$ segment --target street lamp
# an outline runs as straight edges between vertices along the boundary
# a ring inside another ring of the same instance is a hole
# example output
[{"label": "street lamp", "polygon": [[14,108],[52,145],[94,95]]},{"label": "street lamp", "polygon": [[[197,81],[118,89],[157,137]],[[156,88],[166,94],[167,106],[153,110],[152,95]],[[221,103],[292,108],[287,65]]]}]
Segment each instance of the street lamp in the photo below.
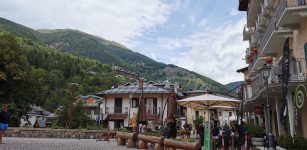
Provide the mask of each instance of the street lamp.
[{"label": "street lamp", "polygon": [[100,129],[101,121],[99,120],[102,120],[101,113],[101,104],[103,103],[103,99],[101,97],[98,101],[97,99],[98,107],[98,115],[97,119],[98,121],[97,126],[98,124],[98,129]]},{"label": "street lamp", "polygon": [[274,142],[274,138],[272,132],[272,124],[271,119],[270,106],[269,102],[268,85],[268,79],[270,75],[270,70],[271,68],[269,64],[264,64],[263,68],[261,68],[262,77],[265,79],[266,87],[266,95],[267,111],[267,126],[268,130],[267,131],[267,135],[269,142],[269,150],[275,150]]}]

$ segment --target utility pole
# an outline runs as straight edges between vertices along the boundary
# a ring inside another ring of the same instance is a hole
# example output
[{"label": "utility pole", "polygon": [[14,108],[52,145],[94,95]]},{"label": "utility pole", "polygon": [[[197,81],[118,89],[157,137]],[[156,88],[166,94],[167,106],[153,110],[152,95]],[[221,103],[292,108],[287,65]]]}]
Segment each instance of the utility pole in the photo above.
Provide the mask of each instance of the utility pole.
[{"label": "utility pole", "polygon": [[73,110],[74,112],[73,105],[75,93],[76,87],[77,89],[78,84],[74,83],[70,83],[69,82],[68,87],[70,91],[70,108],[68,120],[68,126],[71,130],[72,127],[73,117]]}]

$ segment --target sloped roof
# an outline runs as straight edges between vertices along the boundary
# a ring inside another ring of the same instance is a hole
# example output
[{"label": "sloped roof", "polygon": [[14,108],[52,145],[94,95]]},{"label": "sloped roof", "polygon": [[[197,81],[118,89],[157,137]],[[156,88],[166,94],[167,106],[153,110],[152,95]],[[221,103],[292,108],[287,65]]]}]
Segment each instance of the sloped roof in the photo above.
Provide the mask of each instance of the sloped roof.
[{"label": "sloped roof", "polygon": [[[142,91],[141,89],[139,89],[138,85],[134,84],[136,85],[119,86],[121,87],[114,88],[109,90],[103,91],[96,93],[96,95],[114,94],[124,94],[137,93],[141,93]],[[145,84],[144,83],[143,88],[143,93],[159,93],[157,94],[165,93],[169,93],[169,91],[162,88],[160,88],[151,84]]]}]

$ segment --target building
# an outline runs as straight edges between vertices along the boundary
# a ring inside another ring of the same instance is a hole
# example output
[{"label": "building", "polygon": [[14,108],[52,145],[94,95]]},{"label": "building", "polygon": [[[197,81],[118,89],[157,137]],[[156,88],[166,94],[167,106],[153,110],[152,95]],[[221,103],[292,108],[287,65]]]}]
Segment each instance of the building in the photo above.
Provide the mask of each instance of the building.
[{"label": "building", "polygon": [[[218,120],[221,124],[225,123],[229,124],[231,122],[229,121],[233,121],[232,118],[236,118],[237,115],[235,111],[235,108],[227,107],[217,107],[214,109],[210,110],[210,118]],[[209,110],[207,109],[193,109],[189,107],[183,107],[185,108],[180,108],[183,110],[186,115],[186,119],[188,124],[192,124],[194,127],[194,124],[195,120],[201,116],[204,118],[204,121],[209,121],[208,116]],[[182,93],[185,95],[185,98],[202,95],[203,94],[208,93],[209,89],[209,87],[206,87],[205,90],[190,90]]]},{"label": "building", "polygon": [[[266,108],[266,83],[268,83],[268,96],[269,100],[273,133],[277,140],[280,135],[287,134],[289,135],[300,134],[307,138],[307,117],[302,117],[307,114],[307,104],[301,103],[299,107],[294,100],[296,88],[301,84],[306,84],[306,72],[307,40],[307,11],[306,0],[239,0],[239,11],[246,11],[247,21],[243,29],[243,40],[249,42],[249,46],[246,50],[246,58],[247,68],[243,68],[237,71],[244,73],[245,78],[244,93],[244,105],[243,109],[248,118],[258,124],[268,127],[268,121]],[[263,77],[260,70],[265,64],[270,66],[270,72],[267,82]],[[288,87],[283,89],[282,83]],[[287,111],[282,111],[285,107]]]},{"label": "building", "polygon": [[[85,109],[87,114],[92,120],[96,120],[97,122],[98,116],[99,114],[100,116],[101,119],[103,117],[102,110],[103,109],[101,103],[102,105],[104,101],[103,101],[102,97],[100,97],[95,95],[91,95],[83,96],[81,95],[77,97],[77,101],[82,103],[83,108]],[[100,104],[100,108],[99,110],[99,106]],[[100,114],[99,112],[100,109]]]},{"label": "building", "polygon": [[118,128],[127,127],[131,126],[129,124],[131,118],[137,116],[139,107],[139,104],[141,96],[145,99],[146,113],[148,124],[162,124],[166,120],[167,116],[167,102],[170,95],[170,86],[165,86],[159,85],[155,86],[156,83],[152,82],[146,83],[143,84],[143,81],[139,81],[138,83],[131,83],[104,91],[94,94],[103,97],[104,101],[102,105],[103,120],[108,126],[112,130]]},{"label": "building", "polygon": [[30,127],[35,127],[35,125],[39,123],[39,126],[36,126],[36,127],[40,127],[43,128],[47,127],[51,124],[52,120],[55,116],[55,114],[50,112],[39,106],[31,106],[31,111],[27,112],[27,114],[21,118],[21,122],[20,126],[23,127],[25,126]]}]

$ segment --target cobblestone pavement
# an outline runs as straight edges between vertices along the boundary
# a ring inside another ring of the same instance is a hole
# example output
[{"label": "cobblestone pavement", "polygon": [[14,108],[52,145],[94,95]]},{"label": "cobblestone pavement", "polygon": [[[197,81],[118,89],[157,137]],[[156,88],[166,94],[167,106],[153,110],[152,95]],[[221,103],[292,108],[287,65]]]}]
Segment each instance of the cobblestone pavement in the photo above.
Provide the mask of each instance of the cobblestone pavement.
[{"label": "cobblestone pavement", "polygon": [[128,148],[125,146],[117,146],[117,143],[115,139],[110,140],[110,142],[104,141],[97,141],[94,139],[80,139],[82,140],[74,139],[63,139],[41,138],[16,138],[4,137],[3,140],[4,144],[0,144],[0,150],[124,150],[126,149],[131,150],[135,150],[135,148]]}]

